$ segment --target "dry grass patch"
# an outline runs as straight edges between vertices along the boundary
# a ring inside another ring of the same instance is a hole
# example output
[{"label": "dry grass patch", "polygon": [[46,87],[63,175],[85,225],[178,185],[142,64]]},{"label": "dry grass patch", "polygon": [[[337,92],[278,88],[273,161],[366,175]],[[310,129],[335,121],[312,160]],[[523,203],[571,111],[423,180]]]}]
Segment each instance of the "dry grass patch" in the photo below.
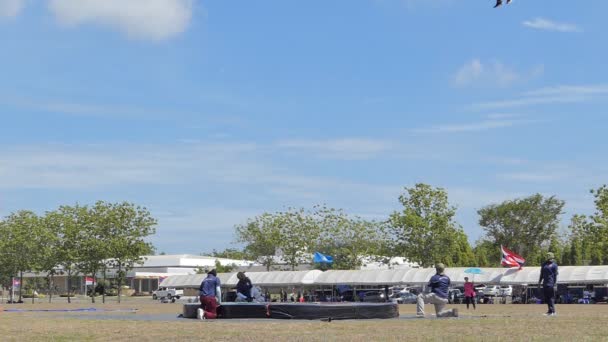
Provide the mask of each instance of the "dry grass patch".
[{"label": "dry grass patch", "polygon": [[[479,305],[475,311],[466,309],[464,305],[457,305],[462,316],[457,319],[408,319],[341,321],[325,322],[311,321],[255,320],[250,321],[236,320],[223,320],[203,322],[192,320],[164,320],[146,321],[133,319],[142,316],[173,317],[181,312],[181,304],[163,304],[147,299],[130,299],[125,303],[92,304],[84,302],[76,303],[30,304],[3,306],[7,308],[37,309],[88,308],[120,309],[138,308],[137,314],[112,312],[102,313],[45,313],[37,312],[15,313],[0,313],[0,335],[3,341],[27,340],[32,341],[118,341],[135,339],[145,341],[157,340],[188,341],[192,340],[235,341],[390,341],[417,340],[468,341],[486,340],[491,341],[586,341],[608,341],[608,305],[562,305],[557,307],[558,317],[544,317],[545,305]],[[400,309],[403,316],[414,316],[415,305],[402,305]],[[121,318],[125,320],[101,319],[104,315]]]}]

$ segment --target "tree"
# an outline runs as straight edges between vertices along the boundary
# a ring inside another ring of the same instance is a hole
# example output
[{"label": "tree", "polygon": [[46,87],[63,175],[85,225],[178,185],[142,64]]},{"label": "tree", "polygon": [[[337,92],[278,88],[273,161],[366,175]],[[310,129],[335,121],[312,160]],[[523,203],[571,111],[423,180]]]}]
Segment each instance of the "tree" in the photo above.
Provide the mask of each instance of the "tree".
[{"label": "tree", "polygon": [[93,209],[96,214],[95,217],[97,228],[102,232],[108,258],[106,265],[117,269],[118,291],[118,303],[121,301],[122,284],[127,272],[132,269],[135,265],[143,263],[143,255],[151,254],[153,250],[153,246],[144,239],[156,232],[154,226],[158,223],[146,208],[140,207],[128,202],[116,203],[107,203],[99,200]]},{"label": "tree", "polygon": [[84,210],[80,211],[77,224],[79,228],[78,233],[76,250],[78,251],[77,263],[77,267],[85,276],[90,275],[93,277],[93,288],[90,293],[92,303],[95,303],[95,289],[97,280],[96,276],[98,272],[106,267],[104,260],[108,258],[108,250],[104,239],[106,234],[104,231],[97,218],[103,215],[103,208],[99,207],[92,208],[84,207]]},{"label": "tree", "polygon": [[402,211],[393,213],[390,218],[389,233],[393,242],[393,248],[395,255],[406,256],[409,260],[417,262],[423,267],[429,267],[438,262],[442,262],[449,266],[453,264],[452,256],[458,248],[457,239],[460,233],[460,226],[453,220],[457,209],[449,204],[447,192],[441,188],[434,188],[425,184],[417,184],[412,188],[405,188],[405,192],[398,199],[404,207]]},{"label": "tree", "polygon": [[71,285],[73,280],[73,276],[78,272],[77,266],[80,256],[79,252],[83,242],[79,240],[85,236],[83,231],[88,229],[89,212],[86,206],[74,205],[76,206],[60,206],[57,210],[49,212],[45,215],[45,224],[53,231],[57,234],[55,251],[57,260],[56,266],[60,267],[61,271],[59,271],[67,274],[68,286],[67,293],[68,303],[71,303],[72,290]]},{"label": "tree", "polygon": [[278,245],[282,254],[281,256],[293,271],[298,265],[311,262],[311,258],[313,250],[316,246],[320,236],[320,228],[314,217],[313,213],[308,212],[304,209],[296,209],[290,208],[284,212],[279,212],[275,214],[275,223],[278,229],[280,238]]},{"label": "tree", "polygon": [[541,258],[542,247],[548,247],[559,225],[559,217],[562,213],[564,202],[553,196],[546,198],[539,194],[521,199],[509,200],[497,205],[489,205],[477,211],[480,216],[479,222],[486,234],[486,239],[492,243],[497,248],[502,245],[525,257],[531,264],[537,264]]},{"label": "tree", "polygon": [[[4,240],[2,254],[2,261],[7,263],[4,268],[10,272],[12,276],[18,275],[20,279],[20,284],[23,284],[23,272],[39,269],[37,261],[44,257],[39,247],[42,242],[41,240],[46,234],[43,233],[44,228],[39,217],[31,211],[22,210],[9,215],[1,226],[0,239]],[[22,301],[22,290],[23,286],[19,286],[19,297],[18,301]]]},{"label": "tree", "polygon": [[595,243],[592,249],[592,262],[594,265],[603,264],[608,264],[608,186],[604,185],[599,188],[591,191],[595,198],[594,202],[596,207],[596,212],[591,217],[592,224],[589,227],[589,234]]},{"label": "tree", "polygon": [[246,244],[244,248],[245,253],[266,267],[268,272],[275,263],[275,253],[279,248],[281,238],[280,231],[274,216],[268,213],[265,213],[250,220],[244,224],[235,227],[237,242]]},{"label": "tree", "polygon": [[315,214],[320,230],[320,235],[319,244],[315,249],[320,252],[333,257],[333,263],[330,268],[337,269],[356,269],[362,266],[365,260],[374,260],[381,256],[381,249],[383,241],[382,222],[370,221],[364,220],[358,216],[350,217],[341,210],[330,208],[317,206],[315,209]]}]

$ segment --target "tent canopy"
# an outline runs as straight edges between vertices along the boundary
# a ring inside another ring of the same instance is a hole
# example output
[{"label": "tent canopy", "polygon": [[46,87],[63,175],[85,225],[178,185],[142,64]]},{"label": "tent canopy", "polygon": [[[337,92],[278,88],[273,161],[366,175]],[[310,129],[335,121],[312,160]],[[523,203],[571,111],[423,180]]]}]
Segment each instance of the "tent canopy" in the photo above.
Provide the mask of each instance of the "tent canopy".
[{"label": "tent canopy", "polygon": [[[319,270],[297,271],[245,272],[254,285],[274,287],[290,286],[321,285],[378,285],[409,285],[416,286],[425,285],[436,272],[434,268],[405,268],[403,269],[375,270],[331,270],[323,272]],[[521,268],[480,268],[480,273],[472,274],[464,271],[470,268],[446,268],[445,273],[451,279],[452,285],[459,286],[464,283],[464,276],[477,283],[504,285],[514,285],[537,284],[540,276],[540,267],[534,266]],[[608,265],[603,266],[559,266],[558,284],[608,284]],[[180,275],[170,276],[162,282],[161,286],[184,288],[197,288],[206,276],[204,273],[194,275]],[[221,273],[217,275],[224,287],[234,287],[238,281],[235,273]]]}]

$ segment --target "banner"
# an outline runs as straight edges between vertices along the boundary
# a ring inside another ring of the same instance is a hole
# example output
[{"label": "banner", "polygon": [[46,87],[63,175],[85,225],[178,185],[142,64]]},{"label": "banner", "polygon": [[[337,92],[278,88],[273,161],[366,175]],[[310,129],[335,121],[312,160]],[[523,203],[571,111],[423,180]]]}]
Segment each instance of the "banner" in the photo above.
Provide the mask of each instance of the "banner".
[{"label": "banner", "polygon": [[93,285],[94,281],[94,278],[92,277],[85,277],[85,285]]},{"label": "banner", "polygon": [[20,287],[21,284],[19,279],[13,278],[12,285],[14,287]]}]

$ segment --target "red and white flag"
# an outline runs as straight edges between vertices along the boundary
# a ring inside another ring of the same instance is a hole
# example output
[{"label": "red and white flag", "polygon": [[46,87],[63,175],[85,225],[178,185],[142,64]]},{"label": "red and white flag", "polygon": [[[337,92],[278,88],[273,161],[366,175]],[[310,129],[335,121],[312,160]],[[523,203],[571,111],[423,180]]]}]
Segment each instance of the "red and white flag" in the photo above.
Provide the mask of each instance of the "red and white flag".
[{"label": "red and white flag", "polygon": [[93,285],[94,281],[94,278],[92,277],[86,277],[85,280],[85,285]]},{"label": "red and white flag", "polygon": [[501,261],[501,265],[505,267],[517,267],[522,268],[525,262],[524,258],[508,249],[501,245],[501,250],[502,256]]},{"label": "red and white flag", "polygon": [[21,283],[19,279],[17,279],[13,278],[12,283],[13,287],[20,287]]}]

